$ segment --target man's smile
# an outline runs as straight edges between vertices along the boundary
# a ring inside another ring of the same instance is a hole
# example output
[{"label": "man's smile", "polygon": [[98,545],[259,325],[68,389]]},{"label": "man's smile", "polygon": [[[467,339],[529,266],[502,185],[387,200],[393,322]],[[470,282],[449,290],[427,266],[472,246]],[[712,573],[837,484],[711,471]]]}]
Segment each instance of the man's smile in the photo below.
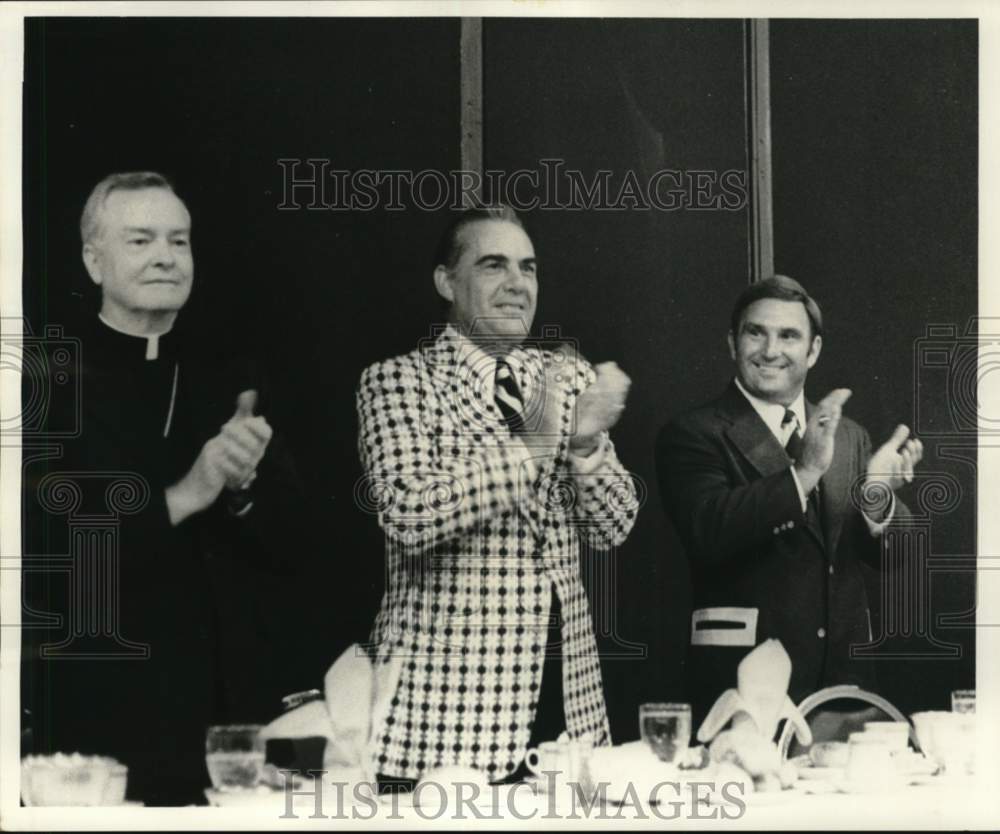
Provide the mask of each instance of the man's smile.
[{"label": "man's smile", "polygon": [[757,370],[766,375],[776,374],[787,369],[787,364],[774,365],[772,364],[766,364],[756,361],[752,361],[751,363]]}]

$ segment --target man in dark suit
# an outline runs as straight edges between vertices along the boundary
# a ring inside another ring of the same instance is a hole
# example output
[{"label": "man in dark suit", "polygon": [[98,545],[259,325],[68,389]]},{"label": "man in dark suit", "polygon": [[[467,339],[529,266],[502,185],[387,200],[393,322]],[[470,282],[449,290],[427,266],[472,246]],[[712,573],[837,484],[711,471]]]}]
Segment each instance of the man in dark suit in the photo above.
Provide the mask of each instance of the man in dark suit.
[{"label": "man in dark suit", "polygon": [[794,664],[789,694],[795,702],[823,686],[843,683],[874,687],[872,664],[850,659],[850,646],[871,641],[871,624],[860,562],[878,566],[881,541],[887,526],[909,514],[893,493],[911,479],[923,446],[903,425],[872,455],[868,432],[840,412],[851,391],[837,388],[815,405],[803,399],[807,372],[818,360],[822,344],[822,311],[799,283],[782,275],[748,286],[735,303],[728,339],[737,374],[720,398],[675,419],[660,431],[655,458],[665,508],[680,536],[691,565],[694,595],[688,677],[689,691],[698,721],[721,693],[736,683],[736,665],[748,651],[769,637],[781,640]]}]

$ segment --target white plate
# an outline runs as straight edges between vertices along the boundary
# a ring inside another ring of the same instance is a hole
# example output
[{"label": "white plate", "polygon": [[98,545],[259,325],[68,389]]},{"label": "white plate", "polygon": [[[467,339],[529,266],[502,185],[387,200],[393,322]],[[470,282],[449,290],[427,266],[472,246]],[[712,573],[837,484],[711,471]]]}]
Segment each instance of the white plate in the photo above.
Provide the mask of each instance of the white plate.
[{"label": "white plate", "polygon": [[[393,794],[384,794],[378,797],[380,803],[389,807],[434,809],[444,807],[457,807],[458,796],[454,790],[443,793],[437,789],[423,788],[418,791]],[[509,794],[519,786],[506,784],[502,785],[490,785],[485,790],[481,788],[479,793],[473,800],[470,790],[463,785],[461,797],[463,807],[468,801],[478,807],[492,808],[496,805],[502,808],[507,806]],[[418,803],[414,801],[415,797],[422,800]],[[522,789],[522,793],[530,793]]]},{"label": "white plate", "polygon": [[827,780],[804,781],[798,788],[802,793],[813,795],[813,794],[824,795],[835,794],[839,792],[835,783]]},{"label": "white plate", "polygon": [[[794,789],[783,789],[776,791],[757,791],[744,795],[737,794],[738,800],[745,802],[747,806],[752,807],[777,805],[784,804],[793,800],[802,793]],[[723,796],[721,792],[713,792],[709,797],[709,803],[713,805],[730,805],[737,804],[737,799],[733,799]]]},{"label": "white plate", "polygon": [[809,766],[807,767],[799,767],[798,772],[799,778],[805,780],[825,780],[829,781],[843,778],[846,769],[842,767],[825,767]]},{"label": "white plate", "polygon": [[937,764],[921,754],[915,753],[905,754],[905,757],[900,762],[898,759],[894,762],[903,774],[910,777],[921,776],[928,776],[936,772],[938,768]]},{"label": "white plate", "polygon": [[226,791],[221,791],[211,788],[205,789],[204,793],[211,806],[220,807],[251,807],[271,804],[284,797],[284,792],[262,785],[255,788]]}]

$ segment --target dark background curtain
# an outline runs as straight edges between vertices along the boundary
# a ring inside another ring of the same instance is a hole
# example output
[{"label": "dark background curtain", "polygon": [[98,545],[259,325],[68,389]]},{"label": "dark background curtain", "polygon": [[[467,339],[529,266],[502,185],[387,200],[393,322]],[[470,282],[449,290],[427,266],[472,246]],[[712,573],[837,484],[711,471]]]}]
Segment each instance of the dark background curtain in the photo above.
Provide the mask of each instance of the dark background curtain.
[{"label": "dark background curtain", "polygon": [[[312,541],[299,579],[247,587],[284,633],[246,717],[265,720],[279,711],[278,694],[314,686],[343,647],[366,636],[382,587],[382,540],[374,518],[357,508],[355,385],[366,364],[413,348],[442,313],[431,283],[431,252],[450,212],[441,210],[280,210],[285,177],[278,159],[330,159],[330,169],[447,170],[459,169],[459,21],[455,19],[34,19],[26,25],[24,140],[25,315],[34,333],[59,324],[69,336],[96,307],[96,294],[80,262],[79,213],[91,187],[109,172],[152,168],[172,177],[194,219],[195,293],[183,315],[202,334],[206,353],[245,347],[272,372],[271,422],[287,437],[313,498],[302,514]],[[949,430],[947,368],[918,366],[915,357],[929,324],[964,326],[976,312],[976,23],[782,21],[771,24],[776,267],[806,283],[824,307],[830,335],[807,392],[815,399],[837,384],[855,390],[848,409],[880,442],[898,421],[913,425],[919,401],[933,433],[924,470],[949,473],[962,489],[959,502],[932,517],[932,556],[975,553],[975,436]],[[725,341],[731,303],[748,279],[746,205],[726,209],[527,211],[542,267],[538,325],[555,324],[591,361],[616,360],[634,380],[628,409],[614,436],[620,458],[646,486],[646,502],[631,538],[591,581],[615,740],[637,737],[637,704],[681,697],[690,604],[687,564],[660,509],[652,462],[653,439],[666,419],[721,392],[732,372]],[[715,174],[747,171],[743,22],[731,20],[490,20],[484,22],[484,139],[486,168],[541,171],[542,159],[559,159],[586,179],[606,169],[615,194],[629,170],[643,183],[660,169]],[[883,660],[885,694],[904,710],[947,706],[948,690],[974,684],[972,627],[968,620],[936,635],[961,647],[960,658]],[[974,605],[973,575],[947,571],[933,575],[933,615],[969,611]],[[964,453],[941,451],[958,434]]]},{"label": "dark background curtain", "polygon": [[977,311],[978,87],[978,33],[976,21],[787,21],[772,22],[772,111],[776,270],[801,278],[821,302],[828,330],[823,352],[808,385],[815,398],[840,385],[854,390],[846,411],[868,429],[876,446],[901,422],[923,436],[925,454],[915,486],[902,495],[930,532],[924,555],[939,563],[913,577],[927,584],[929,606],[917,603],[919,587],[883,606],[876,577],[868,576],[875,634],[887,637],[871,658],[885,694],[906,713],[919,708],[950,709],[949,690],[974,686],[976,584],[974,574],[950,564],[976,555],[976,336],[967,337]]}]

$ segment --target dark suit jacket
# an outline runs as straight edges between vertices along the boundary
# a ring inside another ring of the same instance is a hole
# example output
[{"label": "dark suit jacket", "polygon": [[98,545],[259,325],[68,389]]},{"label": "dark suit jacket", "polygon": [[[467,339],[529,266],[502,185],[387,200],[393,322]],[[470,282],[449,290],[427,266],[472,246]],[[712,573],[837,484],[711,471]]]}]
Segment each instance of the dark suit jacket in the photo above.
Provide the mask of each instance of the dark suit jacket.
[{"label": "dark suit jacket", "polygon": [[[285,633],[260,610],[268,596],[273,598],[302,548],[295,537],[301,524],[302,490],[290,460],[275,438],[261,463],[251,493],[255,504],[244,516],[234,517],[221,496],[215,506],[174,527],[170,525],[164,491],[190,468],[202,446],[232,414],[239,391],[262,386],[246,362],[199,355],[184,346],[180,331],[162,336],[158,360],[145,360],[145,343],[90,320],[80,330],[79,361],[61,382],[54,362],[47,389],[79,391],[78,402],[55,400],[54,407],[76,410],[64,415],[49,412],[46,429],[26,455],[24,473],[24,618],[22,650],[25,663],[22,703],[30,712],[34,753],[75,752],[109,755],[128,765],[128,796],[151,805],[203,802],[205,729],[209,724],[268,720],[281,709],[274,657],[288,650],[279,640]],[[56,435],[52,426],[75,426],[75,436]]]},{"label": "dark suit jacket", "polygon": [[[850,646],[871,641],[871,623],[860,562],[878,566],[881,536],[874,536],[850,495],[864,474],[871,447],[866,431],[846,416],[838,423],[834,462],[819,484],[822,530],[808,526],[785,450],[733,382],[718,400],[674,419],[659,433],[656,461],[664,508],[679,534],[691,564],[695,610],[689,659],[688,685],[696,713],[702,716],[721,692],[736,685],[736,665],[751,648],[769,637],[781,640],[793,663],[790,695],[795,702],[824,685],[852,682],[870,689],[875,683],[871,661],[850,660]],[[898,500],[894,520],[907,516],[907,509]]]}]

